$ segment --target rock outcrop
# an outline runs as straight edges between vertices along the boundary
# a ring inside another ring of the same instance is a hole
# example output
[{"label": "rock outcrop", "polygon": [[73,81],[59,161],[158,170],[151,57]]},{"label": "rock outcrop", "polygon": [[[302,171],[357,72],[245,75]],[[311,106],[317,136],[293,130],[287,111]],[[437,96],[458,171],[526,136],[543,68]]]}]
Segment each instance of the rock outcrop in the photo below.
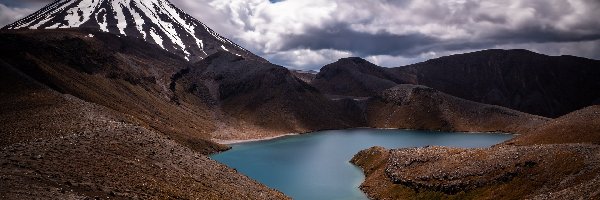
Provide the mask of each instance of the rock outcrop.
[{"label": "rock outcrop", "polygon": [[598,106],[590,106],[553,120],[549,120],[535,127],[528,129],[521,129],[524,134],[490,148],[474,149],[467,149],[440,147],[409,148],[392,150],[376,147],[364,150],[354,156],[351,162],[362,168],[367,177],[360,188],[374,199],[421,199],[425,198],[470,199],[593,199],[600,198],[600,193],[597,189],[600,185],[600,145],[598,145],[598,136],[600,132],[598,128]]},{"label": "rock outcrop", "polygon": [[362,183],[361,188],[371,199],[430,199],[434,198],[457,199],[569,199],[577,198],[592,199],[600,198],[600,194],[597,189],[600,185],[600,147],[596,145],[574,144],[554,145],[517,146],[501,145],[484,149],[465,149],[442,147],[430,147],[389,150],[379,147],[375,147],[362,151],[355,155],[351,162],[361,167],[367,176],[366,181]]}]

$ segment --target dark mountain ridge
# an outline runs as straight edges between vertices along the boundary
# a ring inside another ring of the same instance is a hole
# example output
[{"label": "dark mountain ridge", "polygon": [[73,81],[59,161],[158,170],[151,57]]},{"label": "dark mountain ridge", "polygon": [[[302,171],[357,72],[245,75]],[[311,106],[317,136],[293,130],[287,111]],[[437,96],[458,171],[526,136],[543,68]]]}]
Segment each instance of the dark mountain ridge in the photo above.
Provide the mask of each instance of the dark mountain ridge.
[{"label": "dark mountain ridge", "polygon": [[570,56],[548,56],[524,50],[487,50],[483,51],[444,57],[412,65],[391,69],[398,74],[409,73],[415,75],[417,84],[426,85],[452,95],[471,100],[488,104],[498,105],[538,115],[550,117],[557,117],[593,104],[600,98],[600,61]]},{"label": "dark mountain ridge", "polygon": [[[526,50],[485,50],[476,52],[447,56],[407,66],[394,68],[383,68],[367,62],[349,62],[344,59],[326,66],[322,70],[312,82],[312,85],[327,94],[337,95],[370,96],[401,83],[424,85],[454,96],[478,102],[501,106],[537,115],[548,117],[557,117],[578,109],[598,103],[600,98],[600,61],[570,56],[548,56],[531,52]],[[333,70],[340,73],[331,73]]]},{"label": "dark mountain ridge", "polygon": [[338,60],[337,62],[324,66],[312,81],[311,84],[317,88],[322,92],[326,94],[330,94],[346,96],[356,96],[360,97],[376,95],[379,92],[392,87],[398,84],[408,83],[407,81],[403,80],[395,74],[391,73],[386,69],[371,63],[361,58],[353,57]]}]

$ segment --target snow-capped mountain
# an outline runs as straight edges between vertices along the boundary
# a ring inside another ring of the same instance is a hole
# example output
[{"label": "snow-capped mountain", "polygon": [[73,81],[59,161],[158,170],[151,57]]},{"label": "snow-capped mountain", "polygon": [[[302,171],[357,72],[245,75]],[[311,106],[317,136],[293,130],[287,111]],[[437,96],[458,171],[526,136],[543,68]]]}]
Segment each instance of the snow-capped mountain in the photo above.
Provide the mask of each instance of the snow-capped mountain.
[{"label": "snow-capped mountain", "polygon": [[204,24],[176,7],[167,0],[57,0],[38,11],[18,21],[3,28],[4,29],[47,29],[70,28],[90,28],[131,37],[142,38],[148,42],[156,44],[166,50],[179,55],[190,61],[198,61],[218,51],[228,51],[234,54],[254,59],[262,59],[226,38],[221,36]]}]

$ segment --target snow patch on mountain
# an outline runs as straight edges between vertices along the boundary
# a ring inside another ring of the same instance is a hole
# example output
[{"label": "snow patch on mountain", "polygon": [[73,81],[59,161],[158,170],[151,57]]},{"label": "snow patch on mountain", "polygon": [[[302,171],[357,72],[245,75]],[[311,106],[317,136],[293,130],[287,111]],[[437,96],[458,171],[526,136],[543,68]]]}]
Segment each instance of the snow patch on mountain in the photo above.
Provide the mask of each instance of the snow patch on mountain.
[{"label": "snow patch on mountain", "polygon": [[242,55],[259,58],[228,39],[221,36],[204,24],[177,8],[167,0],[60,0],[52,3],[31,15],[3,28],[6,29],[46,29],[69,28],[93,28],[106,32],[139,38],[155,44],[168,51],[172,52],[192,61],[203,59],[221,49],[237,55]]}]

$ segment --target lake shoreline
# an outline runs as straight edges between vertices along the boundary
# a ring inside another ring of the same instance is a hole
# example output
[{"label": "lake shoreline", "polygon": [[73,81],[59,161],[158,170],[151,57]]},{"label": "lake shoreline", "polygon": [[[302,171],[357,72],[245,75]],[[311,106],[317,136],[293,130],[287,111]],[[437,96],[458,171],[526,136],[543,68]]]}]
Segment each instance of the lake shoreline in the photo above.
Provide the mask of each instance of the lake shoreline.
[{"label": "lake shoreline", "polygon": [[288,136],[294,136],[301,135],[301,133],[286,133],[288,134],[284,134],[275,136],[271,136],[262,138],[248,139],[239,139],[229,140],[213,139],[214,142],[224,145],[240,144],[243,143],[254,142],[270,140]]},{"label": "lake shoreline", "polygon": [[[507,134],[496,134],[490,133],[474,134],[454,132],[441,132],[391,129],[364,129],[336,130],[329,130],[299,134],[292,134],[288,137],[281,137],[267,141],[240,143],[233,146],[231,150],[211,155],[212,159],[226,165],[259,182],[277,190],[295,199],[346,199],[367,200],[368,196],[358,188],[366,179],[361,168],[349,162],[356,153],[362,150],[377,146],[388,148],[408,148],[432,146],[441,146],[471,148],[487,148],[508,140],[514,136]],[[249,140],[237,140],[236,142]]]},{"label": "lake shoreline", "polygon": [[[215,139],[213,137],[213,142],[223,145],[230,145],[246,143],[253,142],[265,141],[269,140],[276,139],[288,136],[295,136],[314,133],[317,132],[326,131],[328,130],[317,130],[301,133],[289,133],[273,136],[259,138],[249,139],[233,139],[229,140]],[[391,128],[384,128],[362,127],[354,127],[356,128],[340,129],[331,129],[334,130],[343,130],[364,129],[368,129],[391,130],[396,130],[417,131],[424,131],[439,132],[443,133],[447,131],[437,130],[433,130],[413,129]],[[465,131],[451,131],[457,133],[480,134],[499,134],[519,136],[522,134],[513,133],[499,132],[487,132]]]}]

